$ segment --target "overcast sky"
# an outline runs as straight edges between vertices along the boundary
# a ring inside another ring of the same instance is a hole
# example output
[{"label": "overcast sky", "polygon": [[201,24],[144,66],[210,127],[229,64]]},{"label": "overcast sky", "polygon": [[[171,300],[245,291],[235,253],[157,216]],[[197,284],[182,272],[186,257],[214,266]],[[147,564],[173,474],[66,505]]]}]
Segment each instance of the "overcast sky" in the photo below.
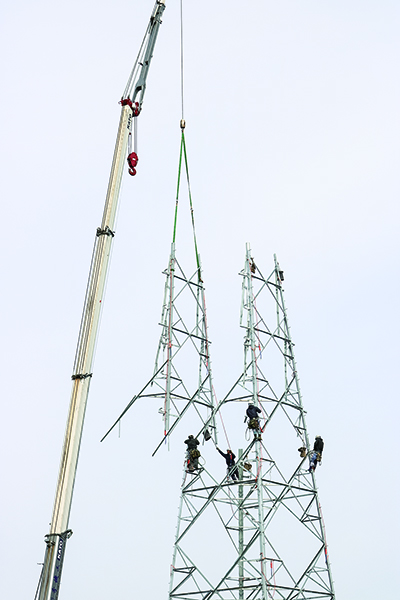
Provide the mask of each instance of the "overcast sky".
[{"label": "overcast sky", "polygon": [[[326,442],[324,462],[317,476],[338,600],[394,598],[397,590],[399,518],[398,438],[399,232],[400,85],[399,81],[400,5],[397,0],[259,0],[222,2],[185,0],[185,109],[187,145],[199,247],[204,270],[216,395],[224,395],[242,366],[242,334],[239,328],[240,277],[246,242],[250,242],[256,262],[265,273],[272,270],[275,251],[285,272],[285,293],[310,435],[321,434]],[[3,200],[1,309],[3,388],[2,401],[1,598],[33,599],[43,559],[70,396],[72,368],[95,230],[100,224],[120,113],[118,104],[153,7],[153,0],[86,0],[21,2],[2,4],[0,43],[2,96],[0,164]],[[100,444],[100,438],[135,392],[151,377],[158,340],[164,280],[171,240],[180,133],[179,2],[168,1],[155,51],[139,126],[139,164],[136,178],[125,177],[83,437],[70,525],[74,532],[67,548],[60,599],[166,598],[179,494],[183,451],[180,437],[151,460],[151,453],[163,433],[157,402],[138,403],[125,419],[121,433]],[[179,218],[177,252],[183,263],[194,266],[187,205],[183,201]]]}]

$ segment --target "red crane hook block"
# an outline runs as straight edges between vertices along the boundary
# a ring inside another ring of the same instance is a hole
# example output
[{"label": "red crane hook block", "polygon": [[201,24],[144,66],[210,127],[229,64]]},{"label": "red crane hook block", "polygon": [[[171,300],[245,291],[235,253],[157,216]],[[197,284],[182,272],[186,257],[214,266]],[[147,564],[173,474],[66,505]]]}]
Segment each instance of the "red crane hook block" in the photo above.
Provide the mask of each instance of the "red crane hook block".
[{"label": "red crane hook block", "polygon": [[137,166],[138,160],[138,156],[136,152],[133,152],[128,155],[127,160],[129,168],[129,173],[132,177],[136,174],[136,170],[135,167]]}]

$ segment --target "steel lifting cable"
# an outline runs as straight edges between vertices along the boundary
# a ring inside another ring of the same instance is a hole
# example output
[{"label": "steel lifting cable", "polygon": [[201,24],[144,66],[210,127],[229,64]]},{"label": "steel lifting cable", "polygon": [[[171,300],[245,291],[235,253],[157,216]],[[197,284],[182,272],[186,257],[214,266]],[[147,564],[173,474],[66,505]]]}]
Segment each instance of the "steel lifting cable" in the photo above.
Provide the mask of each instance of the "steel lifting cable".
[{"label": "steel lifting cable", "polygon": [[183,35],[183,0],[180,0],[180,45],[181,67],[181,119],[184,120],[184,58]]},{"label": "steel lifting cable", "polygon": [[198,252],[196,235],[194,217],[194,212],[191,191],[188,164],[185,136],[184,130],[186,125],[184,118],[184,55],[183,32],[183,1],[180,0],[180,49],[181,85],[181,119],[180,123],[181,131],[181,140],[179,161],[177,187],[175,213],[173,237],[173,242],[174,244],[176,239],[177,217],[181,175],[182,167],[182,159],[184,159],[184,163],[186,174],[186,178],[189,198],[191,217],[195,251],[199,279],[201,278],[200,271],[200,262]]}]

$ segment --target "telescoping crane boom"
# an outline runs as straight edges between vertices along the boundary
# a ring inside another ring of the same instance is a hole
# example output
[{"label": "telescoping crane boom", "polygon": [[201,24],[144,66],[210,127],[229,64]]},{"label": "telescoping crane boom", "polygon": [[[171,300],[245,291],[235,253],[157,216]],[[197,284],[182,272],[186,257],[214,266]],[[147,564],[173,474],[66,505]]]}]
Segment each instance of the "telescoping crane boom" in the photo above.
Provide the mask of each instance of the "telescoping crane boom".
[{"label": "telescoping crane boom", "polygon": [[133,152],[131,146],[133,124],[140,112],[146,87],[146,80],[163,12],[165,8],[165,0],[158,0],[154,6],[140,50],[121,100],[122,109],[101,226],[97,228],[76,352],[72,378],[73,382],[69,413],[65,435],[50,531],[45,537],[46,549],[43,567],[35,598],[39,600],[57,600],[59,594],[61,575],[67,539],[73,534],[68,525],[86,406],[92,372],[92,365],[112,241],[114,234],[114,226],[124,165],[128,154],[129,173],[134,176],[137,159],[136,146]]}]

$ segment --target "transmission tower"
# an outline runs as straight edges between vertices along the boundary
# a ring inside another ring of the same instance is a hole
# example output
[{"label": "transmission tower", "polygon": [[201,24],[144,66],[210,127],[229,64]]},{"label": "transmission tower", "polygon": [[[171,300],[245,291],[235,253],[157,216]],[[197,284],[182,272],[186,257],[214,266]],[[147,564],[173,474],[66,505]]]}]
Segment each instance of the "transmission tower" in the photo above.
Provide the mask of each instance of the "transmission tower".
[{"label": "transmission tower", "polygon": [[193,475],[184,471],[170,579],[169,600],[210,599],[266,600],[272,598],[283,600],[314,600],[335,598],[321,509],[318,497],[314,472],[309,472],[309,457],[312,450],[307,431],[294,354],[282,289],[283,274],[276,259],[272,273],[265,278],[251,256],[250,248],[247,244],[242,287],[241,326],[244,330],[244,369],[223,400],[216,406],[215,413],[238,413],[239,403],[251,402],[262,411],[261,430],[247,430],[247,448],[238,451],[238,481],[234,480],[234,466],[223,479],[213,473],[210,467],[200,469]]},{"label": "transmission tower", "polygon": [[[173,234],[173,238],[167,267],[164,273],[166,277],[161,318],[161,333],[157,350],[153,375],[140,391],[133,397],[116,421],[102,439],[102,442],[139,398],[156,398],[162,403],[159,411],[163,421],[163,436],[152,456],[167,441],[184,416],[191,413],[190,423],[206,440],[213,439],[216,444],[215,406],[210,355],[210,343],[208,333],[204,283],[195,232],[193,210],[188,171],[184,130],[184,122],[181,122],[181,148]],[[177,258],[176,241],[179,189],[182,161],[186,170],[186,175],[193,232],[195,265],[194,269],[189,276]]]}]

